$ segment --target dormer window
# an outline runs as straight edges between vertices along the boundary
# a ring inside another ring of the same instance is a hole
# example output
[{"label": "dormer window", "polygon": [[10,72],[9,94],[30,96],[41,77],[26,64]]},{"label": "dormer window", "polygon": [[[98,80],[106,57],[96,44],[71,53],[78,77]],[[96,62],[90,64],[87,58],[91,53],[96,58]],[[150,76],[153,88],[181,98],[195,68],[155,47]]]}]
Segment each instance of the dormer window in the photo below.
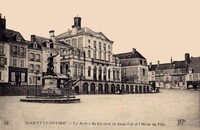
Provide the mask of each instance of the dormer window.
[{"label": "dormer window", "polygon": [[37,43],[33,43],[33,48],[37,49],[38,47],[37,48]]},{"label": "dormer window", "polygon": [[194,69],[193,68],[189,68],[189,72],[190,74],[193,73]]},{"label": "dormer window", "polygon": [[17,33],[16,37],[16,41],[21,41],[21,38]]}]

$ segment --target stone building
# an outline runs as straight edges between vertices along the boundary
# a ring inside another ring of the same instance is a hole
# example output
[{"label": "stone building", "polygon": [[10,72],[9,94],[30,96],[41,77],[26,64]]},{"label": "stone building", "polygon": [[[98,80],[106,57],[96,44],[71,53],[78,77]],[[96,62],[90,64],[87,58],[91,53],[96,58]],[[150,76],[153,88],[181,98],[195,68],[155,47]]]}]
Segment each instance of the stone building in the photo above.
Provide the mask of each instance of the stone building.
[{"label": "stone building", "polygon": [[114,55],[119,58],[121,66],[121,70],[122,74],[121,76],[122,78],[122,82],[135,83],[139,83],[146,84],[150,83],[148,81],[148,69],[147,62],[146,58],[145,58],[134,48],[133,47],[132,52],[123,53]]},{"label": "stone building", "polygon": [[160,64],[159,60],[158,63],[153,65],[150,62],[149,69],[149,83],[154,86],[162,88],[177,88],[186,89],[190,85],[189,89],[190,88],[197,87],[199,83],[199,70],[200,61],[199,57],[191,57],[190,59],[190,55],[189,53],[185,53],[185,60],[179,61],[172,61],[172,58],[170,63],[164,63]]},{"label": "stone building", "polygon": [[197,89],[195,88],[200,88],[200,57],[192,57],[190,58],[189,59],[188,72],[186,76],[186,82],[187,86],[185,86],[189,89],[193,88]]},{"label": "stone building", "polygon": [[[87,27],[81,27],[81,17],[74,17],[74,24],[71,29],[61,34],[56,36],[56,41],[64,42],[64,43],[73,47],[73,49],[64,50],[61,54],[61,73],[65,74],[69,73],[72,79],[81,79],[80,83],[75,88],[76,93],[89,93],[93,94],[97,93],[101,94],[106,93],[111,93],[111,83],[121,82],[121,69],[118,58],[113,56],[113,42],[109,39],[101,32],[96,32]],[[114,90],[114,85],[113,88]]]},{"label": "stone building", "polygon": [[36,42],[36,39],[35,41],[34,36],[31,36],[31,42],[29,42],[28,49],[28,62],[29,60],[28,69],[28,85],[42,85],[42,71],[43,65],[42,67],[43,63],[42,65],[43,58],[42,53],[43,55],[42,45]]},{"label": "stone building", "polygon": [[10,83],[14,85],[26,85],[27,83],[28,70],[27,72],[28,65],[28,57],[27,59],[28,53],[28,43],[19,32],[13,30],[7,29],[6,28],[6,21],[5,16],[3,19],[1,15],[0,16],[0,62],[1,66],[0,73],[0,78],[1,78],[0,82]]}]

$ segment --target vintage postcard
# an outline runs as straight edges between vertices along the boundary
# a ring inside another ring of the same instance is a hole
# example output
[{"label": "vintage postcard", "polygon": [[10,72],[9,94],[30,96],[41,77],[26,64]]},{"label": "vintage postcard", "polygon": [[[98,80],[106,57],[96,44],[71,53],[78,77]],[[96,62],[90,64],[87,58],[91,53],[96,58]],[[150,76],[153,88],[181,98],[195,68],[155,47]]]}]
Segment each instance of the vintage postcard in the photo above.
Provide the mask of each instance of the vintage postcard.
[{"label": "vintage postcard", "polygon": [[168,130],[196,130],[200,128],[200,23],[200,7],[199,9],[200,1],[196,0],[187,1],[185,0],[170,0],[166,1],[154,0],[141,0],[143,1],[129,0],[124,1],[106,0],[97,1],[91,0],[78,1],[62,0],[42,0],[19,0],[15,1],[9,0],[4,1],[0,0],[0,112],[0,130],[90,130],[144,130],[142,129],[159,130],[165,129]]}]

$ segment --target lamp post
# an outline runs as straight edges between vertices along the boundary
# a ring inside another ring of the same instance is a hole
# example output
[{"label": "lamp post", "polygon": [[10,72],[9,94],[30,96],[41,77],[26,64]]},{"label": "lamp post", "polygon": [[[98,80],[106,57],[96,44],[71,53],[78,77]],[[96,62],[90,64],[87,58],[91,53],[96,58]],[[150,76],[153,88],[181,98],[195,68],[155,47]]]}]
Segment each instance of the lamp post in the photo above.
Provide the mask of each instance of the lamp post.
[{"label": "lamp post", "polygon": [[35,74],[36,75],[35,78],[36,76],[36,81],[35,92],[35,96],[37,96],[37,86],[38,88],[37,84],[38,76],[39,72],[37,70]]}]

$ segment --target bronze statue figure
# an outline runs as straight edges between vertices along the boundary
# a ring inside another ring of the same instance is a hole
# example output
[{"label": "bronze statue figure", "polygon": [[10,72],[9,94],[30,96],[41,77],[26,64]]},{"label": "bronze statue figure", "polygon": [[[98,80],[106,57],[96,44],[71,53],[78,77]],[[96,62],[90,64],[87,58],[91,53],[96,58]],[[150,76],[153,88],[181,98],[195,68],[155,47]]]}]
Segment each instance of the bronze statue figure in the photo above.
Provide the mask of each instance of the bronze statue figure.
[{"label": "bronze statue figure", "polygon": [[47,74],[54,74],[54,68],[53,63],[54,57],[55,57],[60,53],[58,53],[54,55],[51,53],[50,52],[50,56],[46,59],[48,60],[47,69]]}]

